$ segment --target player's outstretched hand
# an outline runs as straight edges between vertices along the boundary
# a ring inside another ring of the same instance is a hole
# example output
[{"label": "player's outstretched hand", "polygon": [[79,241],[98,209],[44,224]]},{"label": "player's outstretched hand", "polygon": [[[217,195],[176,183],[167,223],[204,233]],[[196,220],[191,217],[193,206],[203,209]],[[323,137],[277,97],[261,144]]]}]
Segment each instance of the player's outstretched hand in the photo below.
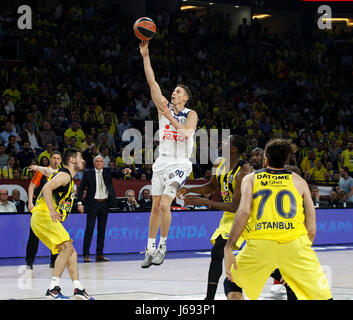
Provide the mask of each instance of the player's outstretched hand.
[{"label": "player's outstretched hand", "polygon": [[170,122],[173,117],[171,109],[169,106],[167,101],[165,100],[163,100],[157,108],[161,114],[163,114]]},{"label": "player's outstretched hand", "polygon": [[148,44],[149,46],[149,40],[144,40],[139,44],[140,50],[140,52],[143,57],[145,57],[149,55]]},{"label": "player's outstretched hand", "polygon": [[184,198],[184,204],[187,205],[204,205],[205,199],[197,196],[187,196],[185,197]]},{"label": "player's outstretched hand", "polygon": [[82,204],[78,204],[77,209],[82,215],[84,212],[84,206]]},{"label": "player's outstretched hand", "polygon": [[30,171],[37,171],[38,169],[38,165],[34,165],[32,163],[29,167]]},{"label": "player's outstretched hand", "polygon": [[188,193],[188,189],[184,187],[183,187],[179,190],[178,190],[176,195],[178,199],[182,200],[184,197],[184,195]]}]

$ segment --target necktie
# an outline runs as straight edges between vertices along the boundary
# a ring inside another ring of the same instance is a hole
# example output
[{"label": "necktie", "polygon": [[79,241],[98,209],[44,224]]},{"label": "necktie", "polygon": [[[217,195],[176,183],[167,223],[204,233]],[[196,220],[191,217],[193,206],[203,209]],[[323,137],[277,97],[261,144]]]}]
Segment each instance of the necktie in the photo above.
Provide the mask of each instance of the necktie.
[{"label": "necktie", "polygon": [[103,199],[104,198],[103,189],[103,182],[102,171],[98,171],[98,194],[100,199]]}]

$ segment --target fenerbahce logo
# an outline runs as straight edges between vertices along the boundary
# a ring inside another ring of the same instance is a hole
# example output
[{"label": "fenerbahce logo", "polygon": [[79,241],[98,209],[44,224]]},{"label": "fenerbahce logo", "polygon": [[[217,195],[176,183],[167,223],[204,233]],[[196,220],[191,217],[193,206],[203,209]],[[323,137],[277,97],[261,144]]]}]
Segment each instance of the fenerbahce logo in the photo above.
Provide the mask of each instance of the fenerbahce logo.
[{"label": "fenerbahce logo", "polygon": [[164,131],[163,129],[164,134],[162,139],[164,140],[167,139],[165,140],[184,142],[185,138],[185,137],[177,133],[179,132],[171,130],[170,129],[170,125],[167,124],[165,127]]}]

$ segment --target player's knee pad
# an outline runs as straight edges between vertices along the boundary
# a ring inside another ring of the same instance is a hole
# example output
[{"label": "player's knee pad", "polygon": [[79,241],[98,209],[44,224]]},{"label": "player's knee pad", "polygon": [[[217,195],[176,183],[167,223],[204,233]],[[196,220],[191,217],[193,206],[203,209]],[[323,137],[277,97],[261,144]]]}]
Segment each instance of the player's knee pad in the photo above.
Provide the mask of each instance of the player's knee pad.
[{"label": "player's knee pad", "polygon": [[178,189],[178,187],[174,184],[170,184],[172,185],[167,186],[164,191],[163,193],[169,196],[174,199],[176,197],[176,193]]},{"label": "player's knee pad", "polygon": [[242,293],[242,289],[233,282],[232,282],[226,277],[223,284],[224,284],[224,291],[226,296],[228,296],[229,293],[234,292],[238,292]]}]

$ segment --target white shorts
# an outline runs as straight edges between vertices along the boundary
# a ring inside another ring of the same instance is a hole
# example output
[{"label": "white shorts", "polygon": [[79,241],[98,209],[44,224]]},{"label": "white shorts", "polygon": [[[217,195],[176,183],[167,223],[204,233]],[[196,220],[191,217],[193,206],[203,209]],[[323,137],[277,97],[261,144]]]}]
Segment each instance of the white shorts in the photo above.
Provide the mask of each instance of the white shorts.
[{"label": "white shorts", "polygon": [[[164,193],[166,187],[171,185],[175,183],[177,188],[181,188],[184,184],[188,178],[192,171],[192,165],[191,161],[180,163],[170,163],[170,162],[166,164],[158,158],[153,166],[156,170],[153,170],[152,183],[152,190],[151,194],[156,196]],[[163,169],[159,171],[158,169]]]}]

